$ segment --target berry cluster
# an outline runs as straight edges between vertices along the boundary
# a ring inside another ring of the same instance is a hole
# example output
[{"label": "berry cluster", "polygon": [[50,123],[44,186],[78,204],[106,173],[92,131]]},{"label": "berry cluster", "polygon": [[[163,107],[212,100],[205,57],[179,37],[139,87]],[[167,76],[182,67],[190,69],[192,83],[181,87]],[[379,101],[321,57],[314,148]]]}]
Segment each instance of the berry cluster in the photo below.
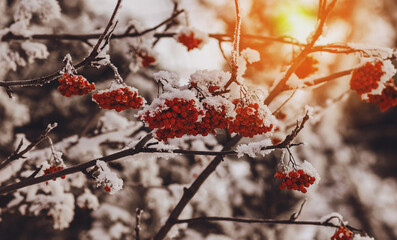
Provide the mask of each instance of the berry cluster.
[{"label": "berry cluster", "polygon": [[142,67],[146,67],[155,63],[156,62],[156,58],[150,55],[145,51],[137,51],[137,56],[141,59],[141,63]]},{"label": "berry cluster", "polygon": [[350,81],[350,87],[351,89],[356,91],[359,95],[370,92],[374,89],[378,88],[378,83],[381,79],[384,73],[382,69],[383,63],[382,61],[376,61],[374,64],[370,62],[365,63],[363,66],[354,70]]},{"label": "berry cluster", "polygon": [[202,110],[197,108],[195,100],[188,100],[180,98],[174,98],[165,100],[164,107],[158,109],[165,109],[155,112],[154,114],[148,111],[139,116],[141,120],[145,121],[151,129],[156,129],[156,138],[159,140],[166,141],[168,138],[181,137],[186,134],[191,133],[195,127],[200,115],[205,114]]},{"label": "berry cluster", "polygon": [[206,111],[204,116],[201,121],[196,123],[196,125],[189,134],[196,136],[196,135],[200,134],[204,136],[208,135],[209,133],[216,134],[215,130],[216,128],[227,129],[229,125],[230,121],[230,118],[226,117],[226,107],[221,105],[220,109],[205,103],[204,102],[203,106]]},{"label": "berry cluster", "polygon": [[386,85],[386,86],[383,90],[381,95],[375,95],[369,94],[368,96],[368,100],[365,101],[371,102],[377,104],[382,112],[386,111],[387,110],[391,107],[393,107],[397,105],[397,88],[394,84],[391,79]]},{"label": "berry cluster", "polygon": [[193,49],[198,48],[203,41],[202,39],[195,38],[195,36],[193,32],[188,33],[190,34],[183,33],[179,34],[177,38],[178,42],[179,42],[186,46],[188,50],[189,51]]},{"label": "berry cluster", "polygon": [[342,226],[339,226],[339,228],[334,234],[331,238],[331,240],[348,240],[352,239],[353,235],[353,233],[348,229]]},{"label": "berry cluster", "polygon": [[315,183],[316,178],[305,173],[303,169],[300,169],[296,171],[291,171],[288,173],[280,171],[279,172],[275,173],[274,177],[279,179],[283,181],[282,182],[279,189],[283,190],[287,188],[289,190],[295,190],[304,193],[308,192],[306,188]]},{"label": "berry cluster", "polygon": [[221,87],[214,85],[213,85],[208,87],[208,91],[211,93],[213,93]]},{"label": "berry cluster", "polygon": [[106,186],[105,184],[104,189],[106,192],[110,192],[111,191],[111,187],[107,185]]},{"label": "berry cluster", "polygon": [[312,57],[306,57],[296,70],[295,73],[299,79],[303,79],[309,76],[318,70],[318,68],[314,66],[320,62],[316,59]]},{"label": "berry cluster", "polygon": [[64,96],[69,97],[73,95],[85,95],[94,90],[95,90],[95,84],[93,83],[89,83],[83,76],[79,75],[70,76],[69,74],[65,73],[64,73],[62,77],[58,80],[61,85],[56,89]]},{"label": "berry cluster", "polygon": [[240,134],[245,137],[253,137],[254,135],[261,134],[271,131],[273,127],[273,123],[268,126],[265,126],[263,116],[261,116],[259,106],[257,103],[251,103],[247,106],[238,104],[235,110],[237,114],[234,120],[230,122],[228,130],[231,133],[235,132]]},{"label": "berry cluster", "polygon": [[119,112],[128,109],[132,108],[133,109],[137,109],[143,106],[145,102],[144,98],[138,95],[137,90],[133,88],[129,87],[121,87],[114,90],[103,91],[99,93],[93,95],[93,99],[101,108],[106,109],[113,109]]},{"label": "berry cluster", "polygon": [[[44,170],[44,175],[46,175],[60,171],[64,169],[62,166],[59,166],[51,165],[49,168]],[[65,176],[61,176],[62,179],[65,179]],[[51,179],[54,181],[57,179],[55,178]],[[48,182],[47,183],[48,185]]]}]

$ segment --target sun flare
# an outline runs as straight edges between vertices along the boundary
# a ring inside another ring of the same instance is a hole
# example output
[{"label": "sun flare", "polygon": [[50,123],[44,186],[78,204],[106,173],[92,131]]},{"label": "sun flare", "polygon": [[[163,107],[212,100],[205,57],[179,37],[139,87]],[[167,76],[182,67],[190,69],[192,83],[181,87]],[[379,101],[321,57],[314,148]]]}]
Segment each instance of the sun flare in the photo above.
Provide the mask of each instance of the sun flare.
[{"label": "sun flare", "polygon": [[309,35],[314,30],[316,22],[316,14],[315,10],[316,8],[315,4],[311,5],[307,4],[303,4],[298,1],[288,1],[288,3],[279,4],[275,10],[275,26],[278,32],[282,35],[289,36],[294,38],[302,42],[304,42]]}]

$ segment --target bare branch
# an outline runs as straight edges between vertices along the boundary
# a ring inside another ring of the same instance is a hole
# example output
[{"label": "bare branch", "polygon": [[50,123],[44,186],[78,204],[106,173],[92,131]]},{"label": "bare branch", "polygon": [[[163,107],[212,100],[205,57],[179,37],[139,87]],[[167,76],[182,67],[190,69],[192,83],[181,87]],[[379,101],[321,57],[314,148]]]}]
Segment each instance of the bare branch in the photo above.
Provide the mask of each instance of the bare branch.
[{"label": "bare branch", "polygon": [[[350,69],[342,71],[334,73],[333,73],[327,76],[311,80],[308,80],[303,83],[305,85],[301,88],[306,88],[320,85],[344,76],[350,75],[354,70],[355,69]],[[297,90],[297,88],[292,88],[287,85],[286,85],[282,91],[295,90]]]},{"label": "bare branch", "polygon": [[[214,172],[217,167],[222,161],[222,156],[217,156],[200,174],[191,185],[189,188],[184,188],[184,192],[182,197],[169,216],[166,222],[160,229],[155,236],[154,240],[164,239],[169,231],[175,223],[183,210],[197,192],[206,179]],[[228,150],[238,142],[242,137],[241,135],[237,135],[231,139],[226,145],[225,143],[223,150]]]},{"label": "bare branch", "polygon": [[[98,49],[100,48],[102,43],[110,33],[109,30],[111,30],[111,26],[114,25],[114,19],[121,5],[121,0],[118,1],[110,19],[103,33],[99,37],[98,41],[88,56],[84,60],[77,64],[73,66],[76,69],[80,68],[84,66],[89,66],[92,62],[96,60],[96,58],[99,53]],[[0,86],[9,89],[10,86],[18,86],[22,87],[29,86],[41,86],[54,80],[60,77],[62,75],[58,72],[51,73],[52,74],[38,78],[27,80],[5,81],[0,81]],[[107,44],[107,42],[104,43]]]},{"label": "bare branch", "polygon": [[238,66],[239,46],[240,39],[241,23],[239,0],[235,0],[236,18],[236,22],[234,35],[233,40],[232,62],[232,70],[231,77],[227,83],[225,84],[224,89],[228,88],[232,82],[236,82],[238,81],[237,76],[238,70]]},{"label": "bare branch", "polygon": [[318,25],[314,33],[311,37],[310,41],[304,48],[288,69],[284,76],[278,83],[271,91],[265,100],[263,104],[269,105],[278,94],[283,91],[285,87],[288,80],[304,60],[309,53],[311,52],[313,47],[315,43],[322,34],[325,22],[330,12],[333,8],[336,3],[336,0],[332,0],[332,2],[326,7],[326,1],[323,1],[324,4],[320,4],[319,9],[319,20]]},{"label": "bare branch", "polygon": [[[313,221],[301,221],[287,220],[265,219],[255,219],[245,218],[223,217],[196,217],[198,218],[182,219],[176,220],[175,224],[192,223],[198,222],[221,221],[235,222],[244,223],[257,223],[276,224],[299,225],[308,225],[323,226],[328,227],[339,228],[339,226],[329,222]],[[352,231],[356,232],[365,233],[365,231],[349,225],[345,226]]]},{"label": "bare branch", "polygon": [[142,209],[138,208],[136,210],[136,219],[135,234],[136,238],[134,239],[139,240],[140,240],[140,234],[141,226],[140,228],[141,215],[143,211]]},{"label": "bare branch", "polygon": [[24,149],[21,152],[20,150],[22,146],[23,142],[22,139],[18,146],[14,153],[13,153],[4,160],[0,165],[0,170],[4,168],[6,166],[13,161],[18,159],[24,157],[24,153],[25,154],[31,150],[45,139],[47,138],[50,131],[54,129],[57,125],[57,123],[52,123],[54,124],[49,124],[44,132],[36,139]]},{"label": "bare branch", "polygon": [[307,198],[305,198],[303,202],[302,202],[298,211],[299,212],[294,212],[291,216],[289,220],[294,221],[299,217],[307,200]]}]

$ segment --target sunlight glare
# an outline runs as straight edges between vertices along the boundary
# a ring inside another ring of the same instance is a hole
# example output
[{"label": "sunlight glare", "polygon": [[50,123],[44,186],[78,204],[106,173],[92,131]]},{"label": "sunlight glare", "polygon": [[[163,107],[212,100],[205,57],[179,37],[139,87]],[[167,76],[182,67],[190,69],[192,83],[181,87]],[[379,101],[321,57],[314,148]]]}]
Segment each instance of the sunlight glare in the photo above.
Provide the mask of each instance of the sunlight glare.
[{"label": "sunlight glare", "polygon": [[316,24],[316,20],[315,3],[311,6],[307,4],[303,5],[298,1],[290,1],[287,3],[279,4],[275,11],[275,18],[276,22],[275,24],[278,31],[283,35],[292,37],[302,42],[305,42],[307,37],[309,36],[314,29]]}]

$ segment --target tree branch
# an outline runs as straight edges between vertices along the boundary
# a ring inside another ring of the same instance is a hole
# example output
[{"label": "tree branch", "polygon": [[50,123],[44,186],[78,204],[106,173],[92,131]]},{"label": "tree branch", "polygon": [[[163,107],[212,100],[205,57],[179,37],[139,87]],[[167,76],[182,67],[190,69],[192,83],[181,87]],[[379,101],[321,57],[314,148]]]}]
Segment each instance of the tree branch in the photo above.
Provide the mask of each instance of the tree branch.
[{"label": "tree branch", "polygon": [[[140,153],[171,153],[189,155],[199,155],[214,156],[221,157],[225,155],[237,155],[237,152],[233,150],[213,151],[201,151],[178,149],[171,150],[165,149],[161,149],[145,147],[145,143],[151,139],[151,134],[148,134],[135,146],[101,158],[94,159],[85,163],[80,164],[72,167],[67,168],[61,171],[39,177],[35,178],[29,178],[17,183],[4,186],[0,188],[0,194],[5,194],[16,190],[25,187],[37,184],[43,182],[47,181],[50,179],[75,173],[80,171],[84,172],[86,169],[96,165],[97,160],[108,162],[114,161],[127,156],[131,156]],[[284,148],[286,147],[280,144],[278,145],[273,145],[264,147],[263,150],[268,149],[275,149]],[[298,146],[301,144],[290,144],[289,147]]]},{"label": "tree branch", "polygon": [[[339,228],[339,226],[329,222],[313,221],[301,221],[287,220],[265,219],[254,219],[244,218],[224,217],[199,217],[195,218],[185,219],[180,219],[175,221],[175,224],[194,223],[198,222],[221,221],[235,222],[246,223],[256,223],[277,224],[300,225],[308,225],[323,226],[328,227]],[[352,231],[363,233],[366,233],[362,230],[349,225],[344,225]]]},{"label": "tree branch", "polygon": [[139,240],[140,240],[140,232],[141,228],[140,223],[141,219],[141,215],[143,211],[142,209],[138,208],[136,209],[136,213],[135,234],[136,238],[134,239]]},{"label": "tree branch", "polygon": [[24,157],[24,155],[40,143],[45,139],[46,139],[50,131],[56,127],[57,125],[57,123],[52,123],[54,124],[49,124],[44,132],[36,139],[24,149],[21,152],[20,149],[22,147],[23,141],[22,139],[18,147],[15,151],[15,152],[8,156],[0,165],[0,170],[4,168],[6,166],[13,161],[18,159]]},{"label": "tree branch", "polygon": [[[110,19],[104,31],[100,36],[96,44],[93,48],[88,56],[83,60],[77,64],[73,66],[76,69],[80,68],[84,66],[89,66],[92,62],[96,60],[96,58],[99,53],[98,49],[100,48],[102,43],[105,39],[111,35],[112,31],[110,31],[113,24],[114,26],[114,20],[119,9],[121,5],[121,0],[118,0],[114,10]],[[0,81],[0,86],[7,89],[11,86],[18,86],[22,87],[31,86],[41,86],[54,80],[60,77],[62,75],[58,72],[55,72],[50,75],[28,80],[4,81]],[[104,44],[108,44],[107,40]]]},{"label": "tree branch", "polygon": [[236,18],[235,30],[233,40],[233,50],[231,55],[232,55],[231,69],[232,71],[230,80],[222,87],[226,90],[233,82],[237,82],[238,81],[237,76],[238,78],[238,64],[239,50],[239,46],[241,30],[241,22],[240,11],[239,0],[235,0]]},{"label": "tree branch", "polygon": [[[169,231],[176,222],[179,216],[183,210],[197,192],[206,179],[212,174],[223,159],[223,155],[218,155],[200,174],[192,184],[189,188],[185,189],[181,199],[172,211],[168,218],[166,222],[155,236],[153,240],[159,240],[164,239]],[[296,146],[296,144],[292,144],[292,141],[303,128],[305,123],[309,118],[308,114],[306,114],[303,119],[301,123],[297,125],[295,129],[286,137],[284,141],[277,145],[269,147],[264,147],[260,150],[282,148],[288,148],[292,146],[292,145]],[[243,137],[240,135],[236,135],[229,141],[224,146],[222,151],[226,151],[236,144]]]},{"label": "tree branch", "polygon": [[324,1],[324,4],[319,4],[319,22],[317,27],[314,33],[311,38],[310,42],[306,45],[302,51],[298,56],[292,63],[288,69],[284,76],[271,91],[267,97],[264,102],[265,105],[269,105],[278,94],[283,91],[285,87],[288,80],[291,76],[301,64],[309,53],[311,52],[313,47],[315,43],[322,34],[324,25],[328,15],[333,8],[336,3],[336,0],[332,0],[332,2],[327,6],[326,1]]},{"label": "tree branch", "polygon": [[[200,174],[191,185],[189,188],[184,188],[184,192],[182,197],[169,216],[166,222],[160,229],[155,236],[153,240],[159,240],[165,238],[167,234],[177,220],[179,216],[183,210],[197,192],[206,179],[214,172],[218,165],[222,162],[223,158],[222,156],[217,156]],[[242,137],[241,135],[237,135],[231,139],[226,145],[225,143],[223,150],[228,150],[238,142]]]}]

